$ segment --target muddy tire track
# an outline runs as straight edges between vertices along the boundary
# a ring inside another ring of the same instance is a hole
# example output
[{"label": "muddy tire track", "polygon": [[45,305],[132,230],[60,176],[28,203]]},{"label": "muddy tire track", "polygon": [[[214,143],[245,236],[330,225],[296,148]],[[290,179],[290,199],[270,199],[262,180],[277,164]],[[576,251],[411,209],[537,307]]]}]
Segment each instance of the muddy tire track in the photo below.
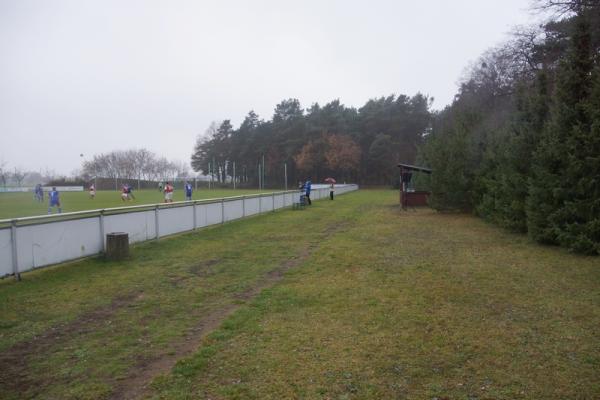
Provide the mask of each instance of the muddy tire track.
[{"label": "muddy tire track", "polygon": [[[133,368],[128,378],[116,384],[110,400],[127,400],[144,398],[150,395],[150,384],[155,377],[169,373],[178,360],[190,356],[199,349],[205,337],[220,326],[227,318],[244,305],[245,304],[231,304],[209,312],[201,317],[195,327],[190,330],[184,339],[169,349],[169,353],[151,360],[147,360]],[[256,297],[265,289],[272,287],[284,278],[286,272],[304,263],[317,249],[323,241],[339,232],[347,230],[350,223],[345,222],[330,225],[314,238],[301,253],[266,273],[256,284],[244,291],[235,295],[234,298],[246,301],[250,301]]]},{"label": "muddy tire track", "polygon": [[[105,321],[109,319],[121,309],[130,305],[143,298],[143,293],[137,291],[116,298],[109,304],[83,314],[72,321],[48,328],[45,332],[30,339],[17,344],[0,353],[0,389],[15,391],[19,393],[24,393],[31,390],[35,394],[41,393],[48,382],[42,382],[31,378],[28,373],[28,361],[32,356],[50,353],[54,347],[60,347],[61,343],[66,343],[76,337],[93,331]],[[51,380],[55,382],[56,378]]]},{"label": "muddy tire track", "polygon": [[[347,230],[349,223],[344,222],[336,224],[331,224],[311,238],[304,249],[298,254],[266,273],[251,287],[233,296],[232,301],[241,300],[198,316],[198,321],[183,338],[171,346],[163,353],[148,359],[140,359],[130,370],[127,378],[112,381],[113,391],[110,399],[130,399],[141,398],[149,394],[149,385],[155,377],[168,373],[179,359],[189,356],[199,349],[204,338],[237,310],[256,297],[265,289],[272,287],[284,278],[286,272],[304,263],[317,249],[321,243],[339,232]],[[0,354],[0,391],[7,391],[35,397],[43,393],[48,386],[57,383],[57,376],[39,377],[32,377],[29,371],[30,363],[34,358],[49,354],[56,348],[61,348],[78,337],[94,331],[124,308],[131,306],[144,298],[143,291],[135,291],[129,294],[116,297],[111,303],[84,313],[71,321],[51,327],[42,333],[22,342],[17,343]],[[207,260],[200,264],[190,266],[190,273],[200,276],[210,275],[214,272],[212,268],[219,260]]]}]

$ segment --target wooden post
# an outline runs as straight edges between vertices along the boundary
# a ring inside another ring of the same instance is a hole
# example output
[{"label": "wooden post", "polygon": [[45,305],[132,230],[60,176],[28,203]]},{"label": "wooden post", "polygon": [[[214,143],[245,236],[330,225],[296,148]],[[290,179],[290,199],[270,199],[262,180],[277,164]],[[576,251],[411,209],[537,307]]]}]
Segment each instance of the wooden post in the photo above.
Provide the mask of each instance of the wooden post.
[{"label": "wooden post", "polygon": [[128,233],[122,232],[114,232],[106,235],[106,258],[109,260],[123,260],[129,256],[129,248]]}]

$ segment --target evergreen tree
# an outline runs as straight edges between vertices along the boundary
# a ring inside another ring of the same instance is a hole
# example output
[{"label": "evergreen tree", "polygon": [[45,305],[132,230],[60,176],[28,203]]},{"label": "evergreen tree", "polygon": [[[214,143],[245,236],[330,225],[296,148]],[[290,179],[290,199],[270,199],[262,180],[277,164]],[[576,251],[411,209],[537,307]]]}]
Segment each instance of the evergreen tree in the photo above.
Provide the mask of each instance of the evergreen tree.
[{"label": "evergreen tree", "polygon": [[496,141],[486,157],[487,164],[492,164],[483,175],[481,184],[484,188],[484,193],[477,208],[479,214],[507,229],[520,232],[527,232],[527,224],[526,205],[528,194],[528,179],[531,173],[531,165],[533,154],[538,145],[548,114],[549,100],[547,86],[547,74],[544,69],[538,73],[534,88],[529,88],[525,82],[519,85],[516,97],[516,107],[512,123],[512,132],[507,138],[503,137]]},{"label": "evergreen tree", "polygon": [[560,244],[574,251],[586,253],[598,253],[598,209],[594,206],[598,199],[596,187],[598,172],[590,158],[599,155],[592,153],[596,140],[592,127],[594,125],[591,110],[592,77],[593,63],[589,25],[585,13],[581,12],[577,15],[569,50],[558,71],[555,99],[551,112],[550,122],[535,153],[527,205],[528,229],[531,237],[539,242]]}]

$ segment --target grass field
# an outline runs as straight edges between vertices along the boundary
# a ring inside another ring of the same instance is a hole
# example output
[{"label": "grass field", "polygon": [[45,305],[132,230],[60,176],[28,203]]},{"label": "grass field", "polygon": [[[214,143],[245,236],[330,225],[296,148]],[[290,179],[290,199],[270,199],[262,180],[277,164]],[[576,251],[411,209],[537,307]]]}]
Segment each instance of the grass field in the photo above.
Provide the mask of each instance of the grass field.
[{"label": "grass field", "polygon": [[115,263],[94,258],[24,274],[24,281],[0,280],[0,391],[2,399],[289,399],[600,399],[600,259],[570,255],[561,249],[532,245],[524,236],[512,235],[468,215],[442,215],[429,210],[399,212],[396,191],[362,191],[319,202],[303,211],[281,211],[179,236],[133,246],[130,260]]},{"label": "grass field", "polygon": [[[116,191],[98,191],[95,199],[90,199],[88,192],[61,192],[60,195],[63,212],[81,211],[95,209],[159,203],[163,202],[164,198],[163,194],[157,190],[134,190],[135,200],[125,202],[121,200],[121,193]],[[0,193],[0,219],[14,218],[47,214],[48,207],[47,194],[45,192],[45,201],[41,203],[34,200],[32,193]],[[202,189],[193,191],[193,199],[217,198],[250,194],[261,193],[258,189],[253,190],[241,189]],[[185,196],[183,190],[176,190],[172,201],[185,201]],[[55,208],[52,213],[57,213]]]}]

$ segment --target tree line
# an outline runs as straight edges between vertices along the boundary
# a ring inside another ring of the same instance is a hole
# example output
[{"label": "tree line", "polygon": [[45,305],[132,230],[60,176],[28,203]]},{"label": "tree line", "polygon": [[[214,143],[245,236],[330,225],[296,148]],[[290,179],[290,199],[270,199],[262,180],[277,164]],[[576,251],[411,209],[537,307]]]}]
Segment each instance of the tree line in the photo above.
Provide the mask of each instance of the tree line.
[{"label": "tree line", "polygon": [[92,177],[99,177],[115,179],[123,179],[153,181],[163,181],[172,180],[175,178],[185,178],[189,177],[189,167],[184,163],[170,162],[165,157],[161,157],[150,151],[144,148],[140,149],[118,150],[94,155],[92,159],[84,161],[82,174],[84,179],[88,180]]},{"label": "tree line", "polygon": [[361,108],[346,107],[337,99],[324,105],[314,104],[304,110],[297,99],[287,99],[276,105],[274,112],[269,120],[264,120],[251,110],[237,129],[227,120],[212,123],[204,135],[198,137],[191,160],[192,168],[206,175],[211,174],[219,181],[223,182],[232,177],[241,184],[256,185],[263,175],[269,187],[283,187],[287,171],[288,184],[310,177],[316,182],[330,176],[340,181],[350,181],[365,184],[390,184],[397,180],[397,161],[414,162],[431,120],[430,108],[432,100],[428,96],[418,93],[412,97],[405,95],[393,95],[369,100]]},{"label": "tree line", "polygon": [[561,245],[572,251],[588,254],[600,254],[600,0],[549,0],[538,3],[539,7],[553,12],[553,19],[539,27],[518,30],[510,41],[485,53],[466,75],[452,104],[434,115],[431,130],[419,152],[419,161],[433,169],[430,183],[432,192],[431,205],[440,210],[467,210],[510,230],[525,232],[537,242]]}]

